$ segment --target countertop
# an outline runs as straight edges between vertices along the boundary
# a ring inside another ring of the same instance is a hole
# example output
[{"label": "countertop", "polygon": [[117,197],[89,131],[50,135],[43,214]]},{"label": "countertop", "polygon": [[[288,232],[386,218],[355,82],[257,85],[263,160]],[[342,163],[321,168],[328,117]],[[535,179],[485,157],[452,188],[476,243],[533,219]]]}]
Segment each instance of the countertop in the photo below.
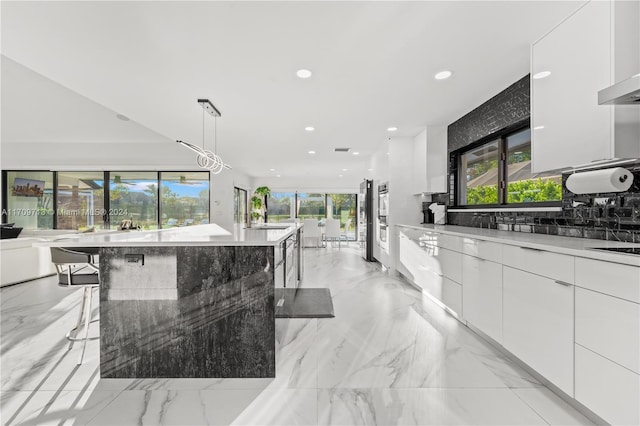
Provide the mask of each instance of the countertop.
[{"label": "countertop", "polygon": [[627,254],[597,250],[593,250],[594,247],[604,248],[625,247],[631,247],[640,248],[640,244],[604,240],[569,237],[540,234],[507,231],[451,225],[434,225],[430,224],[416,225],[401,224],[395,226],[424,230],[430,230],[447,234],[525,247],[533,248],[575,256],[631,265],[640,266],[640,256],[632,254]]},{"label": "countertop", "polygon": [[148,231],[128,231],[101,233],[73,234],[64,235],[49,241],[43,241],[32,244],[36,246],[51,247],[115,247],[138,246],[276,246],[304,225],[295,223],[286,224],[269,224],[251,228],[245,228],[240,225],[235,226],[232,231],[228,231],[215,224],[197,225],[192,226]]}]

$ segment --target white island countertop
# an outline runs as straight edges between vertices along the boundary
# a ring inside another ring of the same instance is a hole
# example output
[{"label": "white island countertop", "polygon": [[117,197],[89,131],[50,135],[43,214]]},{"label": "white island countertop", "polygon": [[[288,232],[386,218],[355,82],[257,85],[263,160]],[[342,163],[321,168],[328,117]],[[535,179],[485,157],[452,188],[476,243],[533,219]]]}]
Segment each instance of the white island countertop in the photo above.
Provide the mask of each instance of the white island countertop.
[{"label": "white island countertop", "polygon": [[593,248],[608,248],[627,247],[640,248],[640,244],[605,240],[528,233],[469,227],[453,225],[435,225],[429,224],[417,225],[400,224],[396,226],[436,232],[470,238],[549,251],[553,252],[594,259],[637,266],[640,266],[640,256],[636,255],[596,249]]},{"label": "white island countertop", "polygon": [[33,246],[56,247],[111,247],[144,246],[276,246],[303,226],[302,224],[288,223],[284,224],[268,224],[246,229],[241,225],[235,226],[233,230],[228,231],[215,224],[211,224],[146,231],[133,230],[129,231],[79,234],[68,234],[52,240],[34,243]]}]

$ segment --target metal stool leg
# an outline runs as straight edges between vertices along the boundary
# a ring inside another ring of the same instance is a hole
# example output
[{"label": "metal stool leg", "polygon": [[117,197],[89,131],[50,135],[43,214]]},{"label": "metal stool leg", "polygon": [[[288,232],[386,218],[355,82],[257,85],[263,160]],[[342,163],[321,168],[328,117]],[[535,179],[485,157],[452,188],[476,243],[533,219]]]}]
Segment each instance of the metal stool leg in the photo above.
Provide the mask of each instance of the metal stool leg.
[{"label": "metal stool leg", "polygon": [[87,342],[88,341],[89,327],[91,320],[92,298],[92,287],[84,287],[84,296],[88,298],[87,310],[85,314],[85,334],[84,338],[83,347],[79,358],[78,365],[82,364]]},{"label": "metal stool leg", "polygon": [[83,289],[82,299],[77,321],[75,327],[70,330],[67,336],[68,339],[70,340],[68,349],[70,350],[72,347],[79,328],[82,323],[82,321],[85,309],[86,301],[86,288]]}]

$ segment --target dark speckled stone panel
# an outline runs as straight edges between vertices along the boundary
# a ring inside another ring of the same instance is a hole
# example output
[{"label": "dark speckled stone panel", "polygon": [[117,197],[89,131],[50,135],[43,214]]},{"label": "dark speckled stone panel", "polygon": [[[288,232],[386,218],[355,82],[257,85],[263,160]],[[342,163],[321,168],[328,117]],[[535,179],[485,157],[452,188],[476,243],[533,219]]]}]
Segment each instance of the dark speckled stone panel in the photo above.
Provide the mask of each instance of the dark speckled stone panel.
[{"label": "dark speckled stone panel", "polygon": [[[246,247],[118,247],[101,249],[100,260],[102,284],[100,289],[101,377],[106,378],[187,378],[275,377],[275,328],[274,303],[273,247]],[[145,266],[123,263],[122,260],[127,253],[145,254]],[[160,257],[165,264],[161,268],[149,268],[146,274],[142,272],[153,257]],[[123,274],[137,277],[136,280],[122,280]],[[175,263],[176,279],[171,279],[172,263]],[[162,269],[162,274],[155,273],[155,269]]]},{"label": "dark speckled stone panel", "polygon": [[496,132],[522,122],[530,117],[530,83],[529,74],[455,122],[448,126],[448,152],[455,151]]}]

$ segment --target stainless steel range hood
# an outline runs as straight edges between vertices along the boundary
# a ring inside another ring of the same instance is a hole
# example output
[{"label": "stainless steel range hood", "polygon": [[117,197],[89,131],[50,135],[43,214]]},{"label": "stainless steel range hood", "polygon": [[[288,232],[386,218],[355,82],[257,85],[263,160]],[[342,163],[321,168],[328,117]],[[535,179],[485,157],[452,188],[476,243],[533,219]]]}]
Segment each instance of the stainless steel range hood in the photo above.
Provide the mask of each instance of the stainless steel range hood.
[{"label": "stainless steel range hood", "polygon": [[636,105],[640,106],[640,74],[637,74],[628,79],[615,84],[598,92],[598,105]]}]

